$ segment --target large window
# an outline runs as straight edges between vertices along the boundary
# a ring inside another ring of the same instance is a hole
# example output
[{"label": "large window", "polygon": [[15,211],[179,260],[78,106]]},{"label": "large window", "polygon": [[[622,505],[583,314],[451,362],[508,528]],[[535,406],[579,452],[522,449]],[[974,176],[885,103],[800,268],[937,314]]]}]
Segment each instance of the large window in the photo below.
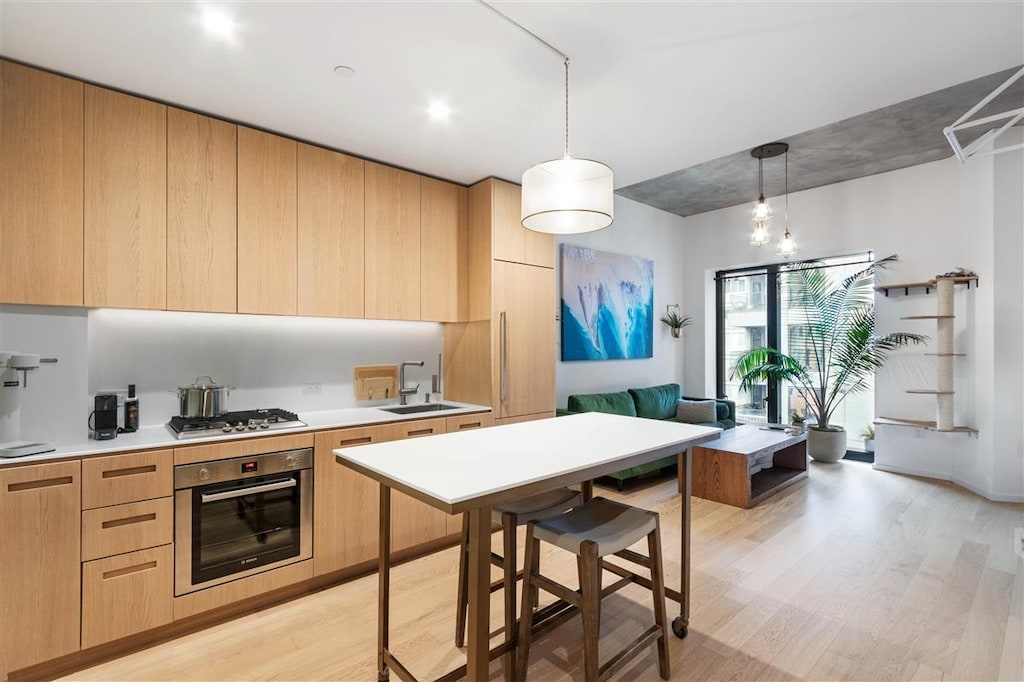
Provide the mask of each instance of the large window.
[{"label": "large window", "polygon": [[[804,400],[789,383],[780,386],[762,385],[743,391],[739,390],[739,381],[729,376],[739,356],[753,348],[768,346],[777,348],[815,369],[815,357],[806,344],[805,316],[797,304],[792,287],[796,286],[788,274],[793,264],[785,263],[741,270],[717,272],[718,340],[718,393],[736,401],[738,420],[748,423],[789,422],[793,412],[810,417]],[[873,391],[847,397],[834,416],[834,422],[845,426],[851,445],[860,446],[859,432],[873,420]],[[833,277],[838,279],[862,269],[873,258],[871,254],[859,254],[854,256],[826,259],[813,262],[815,266],[833,269]]]}]

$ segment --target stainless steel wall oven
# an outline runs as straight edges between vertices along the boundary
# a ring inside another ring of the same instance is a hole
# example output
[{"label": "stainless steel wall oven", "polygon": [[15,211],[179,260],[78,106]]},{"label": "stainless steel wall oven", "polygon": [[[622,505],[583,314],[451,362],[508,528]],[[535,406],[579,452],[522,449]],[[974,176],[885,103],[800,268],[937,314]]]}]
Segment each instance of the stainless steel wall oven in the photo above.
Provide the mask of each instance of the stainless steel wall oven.
[{"label": "stainless steel wall oven", "polygon": [[175,467],[175,592],[178,596],[312,557],[312,503],[313,449],[300,449]]}]

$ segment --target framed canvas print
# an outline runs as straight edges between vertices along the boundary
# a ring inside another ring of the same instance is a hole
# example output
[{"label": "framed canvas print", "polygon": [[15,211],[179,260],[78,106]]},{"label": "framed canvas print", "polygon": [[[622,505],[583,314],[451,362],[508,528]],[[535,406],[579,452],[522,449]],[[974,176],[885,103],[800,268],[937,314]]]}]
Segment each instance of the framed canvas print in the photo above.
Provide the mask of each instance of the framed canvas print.
[{"label": "framed canvas print", "polygon": [[561,344],[563,361],[651,358],[653,354],[653,261],[640,258],[599,251],[595,249],[561,244]]}]

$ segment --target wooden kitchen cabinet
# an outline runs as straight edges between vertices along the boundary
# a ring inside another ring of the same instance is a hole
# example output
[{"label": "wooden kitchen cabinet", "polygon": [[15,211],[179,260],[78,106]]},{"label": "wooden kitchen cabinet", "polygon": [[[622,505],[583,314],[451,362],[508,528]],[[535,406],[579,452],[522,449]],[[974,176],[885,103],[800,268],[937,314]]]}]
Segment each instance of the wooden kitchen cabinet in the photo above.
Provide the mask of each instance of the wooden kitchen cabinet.
[{"label": "wooden kitchen cabinet", "polygon": [[421,276],[420,263],[420,175],[370,162],[365,162],[365,239],[364,246],[365,288],[365,318],[376,319],[419,320],[421,316],[420,297]]},{"label": "wooden kitchen cabinet", "polygon": [[556,295],[553,268],[500,258],[510,255],[525,261],[526,237],[521,235],[522,252],[509,254],[509,225],[517,211],[518,186],[489,178],[469,188],[468,291],[469,322],[444,325],[445,394],[449,399],[492,406],[494,420],[505,418],[554,412],[555,334]]},{"label": "wooden kitchen cabinet", "polygon": [[333,453],[334,449],[387,441],[391,439],[391,432],[388,426],[381,425],[322,432],[316,434],[314,457],[314,575],[321,575],[343,569],[377,558],[379,545],[379,485],[369,478],[337,463]]},{"label": "wooden kitchen cabinet", "polygon": [[425,177],[421,179],[420,296],[420,319],[432,321],[453,322],[468,319],[467,279],[468,259],[468,191],[463,187]]},{"label": "wooden kitchen cabinet", "polygon": [[364,161],[329,150],[300,143],[298,149],[298,315],[361,318],[364,313]]},{"label": "wooden kitchen cabinet", "polygon": [[237,146],[236,125],[170,107],[167,118],[167,310],[232,313],[236,311],[236,218]]},{"label": "wooden kitchen cabinet", "polygon": [[555,244],[553,235],[540,233],[524,228],[521,222],[521,186],[494,179],[484,181],[490,185],[491,197],[491,212],[493,239],[493,259],[501,260],[549,268],[555,268]]},{"label": "wooden kitchen cabinet", "polygon": [[0,680],[11,671],[78,651],[80,647],[80,607],[81,593],[80,570],[80,461],[0,469],[0,624]]},{"label": "wooden kitchen cabinet", "polygon": [[[440,539],[448,535],[448,521],[449,515],[427,504],[395,490],[392,490],[391,508],[392,514],[392,551],[396,552]],[[402,422],[390,425],[393,440],[421,437],[446,433],[445,418],[436,418]]]},{"label": "wooden kitchen cabinet", "polygon": [[91,647],[168,624],[173,620],[173,597],[174,551],[173,544],[86,562],[82,566],[82,649]]},{"label": "wooden kitchen cabinet", "polygon": [[166,178],[167,106],[97,87],[85,85],[84,101],[84,305],[88,307],[112,307],[154,309],[166,309]]},{"label": "wooden kitchen cabinet", "polygon": [[237,275],[237,312],[244,313],[295,315],[297,310],[297,144],[294,140],[238,126],[238,162]]},{"label": "wooden kitchen cabinet", "polygon": [[173,450],[167,449],[144,452],[120,454],[104,457],[95,457],[84,460],[82,464],[82,508],[85,510],[173,496],[173,473],[174,459]]},{"label": "wooden kitchen cabinet", "polygon": [[0,269],[0,303],[81,306],[83,302],[83,186],[84,89],[81,82],[0,60],[0,242],[3,252],[3,265]]}]

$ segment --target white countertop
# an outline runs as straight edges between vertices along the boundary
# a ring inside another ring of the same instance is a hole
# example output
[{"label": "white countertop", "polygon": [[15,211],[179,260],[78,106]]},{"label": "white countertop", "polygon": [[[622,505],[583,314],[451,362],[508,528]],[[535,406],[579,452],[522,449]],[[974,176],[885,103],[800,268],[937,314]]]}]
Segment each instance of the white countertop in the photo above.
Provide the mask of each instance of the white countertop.
[{"label": "white countertop", "polygon": [[718,437],[722,429],[670,421],[654,420],[595,412],[588,412],[556,418],[334,450],[337,461],[385,484],[421,493],[421,499],[440,508],[449,507],[494,494],[561,477],[575,477],[575,482],[587,479],[600,470],[615,471],[631,459],[651,460]]},{"label": "white countertop", "polygon": [[85,434],[81,442],[57,446],[55,451],[36,455],[11,458],[0,458],[0,467],[39,463],[53,460],[118,453],[158,448],[184,447],[205,443],[317,431],[321,430],[454,416],[484,411],[490,411],[490,407],[443,400],[445,404],[459,406],[448,410],[399,415],[384,411],[381,407],[395,407],[390,405],[375,407],[358,407],[314,412],[298,413],[299,419],[308,425],[302,427],[200,437],[179,440],[163,425],[141,427],[137,432],[120,434],[115,439],[99,441],[89,439]]}]

